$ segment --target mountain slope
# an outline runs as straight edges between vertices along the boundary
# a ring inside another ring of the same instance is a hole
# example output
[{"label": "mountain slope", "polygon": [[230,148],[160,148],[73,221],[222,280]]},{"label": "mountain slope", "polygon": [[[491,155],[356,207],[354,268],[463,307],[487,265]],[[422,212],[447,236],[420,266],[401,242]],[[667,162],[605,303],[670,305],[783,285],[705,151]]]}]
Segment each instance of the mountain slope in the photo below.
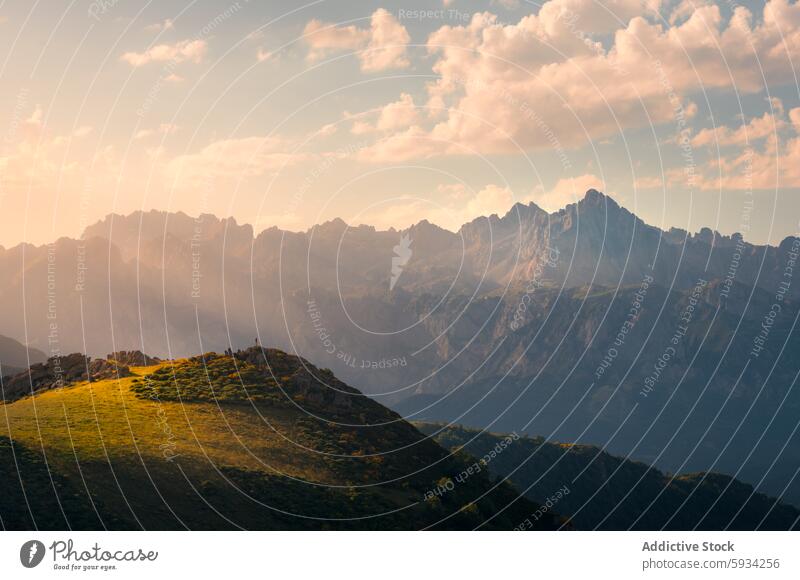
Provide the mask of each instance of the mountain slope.
[{"label": "mountain slope", "polygon": [[40,350],[33,348],[29,348],[15,340],[5,336],[0,336],[0,376],[7,376],[16,374],[27,368],[31,364],[43,362],[47,356]]},{"label": "mountain slope", "polygon": [[[394,405],[400,413],[412,419],[453,422],[505,432],[540,434],[550,439],[607,446],[611,453],[632,457],[671,472],[718,471],[729,473],[773,495],[785,493],[787,500],[800,504],[800,484],[795,476],[800,466],[800,449],[796,444],[800,394],[795,387],[800,365],[800,336],[795,329],[799,311],[795,302],[784,299],[779,315],[770,320],[768,339],[762,340],[765,318],[775,300],[768,292],[734,285],[728,299],[720,299],[721,284],[709,281],[696,291],[670,292],[658,285],[626,287],[617,291],[537,289],[521,324],[513,330],[514,308],[501,302],[493,315],[490,301],[470,304],[463,319],[489,320],[480,333],[467,330],[459,337],[460,323],[437,345],[448,358],[453,390],[432,380],[418,386],[414,395]],[[464,348],[470,358],[461,368],[453,362]]]},{"label": "mountain slope", "polygon": [[[201,357],[130,368],[131,376],[52,388],[4,405],[9,437],[31,464],[45,463],[58,481],[67,482],[75,507],[65,506],[66,519],[74,527],[97,527],[97,521],[112,529],[328,529],[404,529],[437,528],[470,529],[485,523],[489,528],[511,529],[538,507],[520,496],[507,484],[494,484],[485,473],[476,474],[442,497],[426,497],[427,491],[464,470],[468,459],[449,453],[392,412],[301,359],[277,351],[255,348],[226,355],[209,353]],[[5,528],[28,528],[30,521],[17,502],[1,514]],[[23,477],[26,493],[43,498],[49,488],[39,469],[37,476]],[[5,452],[1,472],[11,473],[13,462]],[[38,527],[60,527],[57,519],[37,523]],[[555,517],[541,523],[542,529],[557,527]],[[88,505],[97,518],[79,517]],[[486,520],[506,507],[501,517]]]},{"label": "mountain slope", "polygon": [[[506,449],[487,463],[488,470],[500,477],[507,477],[532,500],[544,505],[551,504],[552,509],[568,517],[576,529],[639,530],[752,530],[756,529],[773,530],[800,529],[800,510],[754,491],[752,487],[727,476],[715,473],[693,473],[671,477],[644,464],[612,456],[597,447],[551,443],[539,438],[522,437],[512,441]],[[432,424],[417,424],[424,433],[434,436],[447,449],[463,449],[477,457],[483,457],[507,437],[454,426],[450,427]]]}]

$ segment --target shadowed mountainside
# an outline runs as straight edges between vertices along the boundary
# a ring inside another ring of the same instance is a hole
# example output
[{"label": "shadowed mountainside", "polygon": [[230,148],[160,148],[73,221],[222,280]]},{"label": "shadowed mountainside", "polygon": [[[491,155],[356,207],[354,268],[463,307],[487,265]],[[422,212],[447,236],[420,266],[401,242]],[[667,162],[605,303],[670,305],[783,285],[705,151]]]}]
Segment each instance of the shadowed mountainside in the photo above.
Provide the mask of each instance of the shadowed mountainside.
[{"label": "shadowed mountainside", "polygon": [[[503,452],[493,456],[486,466],[495,476],[508,478],[530,499],[568,517],[576,529],[634,530],[778,530],[797,529],[800,524],[800,510],[754,491],[752,487],[728,476],[716,473],[694,473],[669,476],[644,464],[612,456],[595,446],[558,444],[539,438],[514,438]],[[507,436],[450,426],[417,423],[422,432],[433,436],[444,448],[465,451],[477,457],[485,457]]]}]

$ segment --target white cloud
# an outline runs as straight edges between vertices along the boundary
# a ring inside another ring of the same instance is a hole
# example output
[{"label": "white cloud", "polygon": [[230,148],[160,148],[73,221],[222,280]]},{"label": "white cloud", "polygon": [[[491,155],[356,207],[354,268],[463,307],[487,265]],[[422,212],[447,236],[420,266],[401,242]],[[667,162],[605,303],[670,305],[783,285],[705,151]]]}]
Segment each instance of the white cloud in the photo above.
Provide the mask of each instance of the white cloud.
[{"label": "white cloud", "polygon": [[310,154],[289,152],[290,146],[285,140],[275,137],[250,137],[226,139],[213,142],[197,152],[180,155],[169,161],[166,168],[169,175],[176,180],[177,184],[189,187],[219,179],[235,179],[261,176],[310,158]]},{"label": "white cloud", "polygon": [[419,119],[419,114],[411,94],[403,93],[399,100],[383,107],[378,118],[376,128],[382,131],[400,129],[415,124]]},{"label": "white cloud", "polygon": [[390,69],[407,68],[410,64],[406,52],[410,37],[404,26],[388,11],[382,8],[377,10],[371,15],[369,28],[361,28],[355,25],[339,26],[322,22],[318,20],[310,20],[304,30],[305,40],[309,46],[308,59],[313,62],[317,61],[333,53],[347,50],[356,51],[363,72],[377,72]]},{"label": "white cloud", "polygon": [[338,130],[338,126],[332,123],[325,125],[317,132],[315,136],[320,137],[327,137],[335,134]]},{"label": "white cloud", "polygon": [[152,47],[141,53],[129,52],[123,54],[121,60],[135,67],[140,67],[152,62],[164,62],[168,61],[178,63],[189,61],[196,63],[202,62],[207,50],[207,45],[206,40],[185,40],[172,44],[160,44]]},{"label": "white cloud", "polygon": [[507,212],[514,203],[514,196],[512,192],[509,188],[491,184],[482,189],[471,199],[467,202],[465,210],[464,223],[476,217],[497,214],[501,215]]},{"label": "white cloud", "polygon": [[164,123],[153,129],[143,129],[139,131],[134,135],[134,139],[139,140],[147,138],[158,134],[165,135],[174,134],[178,129],[177,125],[170,123]]},{"label": "white cloud", "polygon": [[439,141],[420,126],[412,126],[406,130],[392,133],[369,146],[360,149],[356,156],[357,160],[369,163],[395,163],[415,159],[423,159],[437,156],[452,150],[451,143]]},{"label": "white cloud", "polygon": [[[599,3],[593,0],[550,0],[535,14],[525,16],[516,23],[505,24],[489,13],[476,13],[467,25],[439,27],[428,39],[428,51],[434,59],[433,70],[440,78],[429,85],[427,106],[431,111],[428,121],[401,127],[393,135],[386,135],[361,157],[365,160],[388,161],[443,155],[516,153],[527,150],[580,147],[593,140],[603,141],[627,129],[678,123],[678,113],[689,119],[697,110],[691,96],[708,88],[753,93],[763,90],[765,84],[782,85],[794,78],[790,58],[800,56],[800,3],[789,4],[787,0],[768,0],[763,9],[763,18],[759,19],[739,5],[728,20],[723,17],[719,6],[699,3],[675,25],[643,16],[659,6],[659,1],[615,0]],[[614,38],[611,45],[600,43],[600,36]]]},{"label": "white cloud", "polygon": [[31,127],[37,128],[41,128],[42,124],[43,116],[43,112],[41,107],[38,103],[34,110],[29,117],[25,120],[25,124]]},{"label": "white cloud", "polygon": [[699,132],[692,138],[691,143],[693,147],[713,147],[744,146],[775,134],[785,128],[786,123],[783,118],[783,108],[780,100],[773,99],[773,107],[776,113],[767,112],[761,117],[753,118],[749,123],[745,123],[734,129],[726,126],[704,129]]},{"label": "white cloud", "polygon": [[274,52],[266,51],[260,46],[257,51],[256,56],[258,62],[265,62],[269,60],[273,60],[276,58],[276,54]]},{"label": "white cloud", "polygon": [[[356,116],[350,116],[355,119],[351,131],[355,134],[363,134],[375,132],[395,131],[415,125],[421,118],[412,96],[407,93],[402,93],[397,101],[388,104],[375,110],[366,112]],[[374,117],[374,122],[369,120]]]},{"label": "white cloud", "polygon": [[405,27],[396,20],[394,16],[384,9],[380,9],[373,13],[371,20],[370,39],[365,50],[360,55],[362,70],[366,72],[375,72],[389,69],[406,68],[411,65],[406,54],[407,46],[410,41],[410,37]]},{"label": "white cloud", "polygon": [[44,124],[42,107],[37,104],[20,125],[18,130],[8,135],[5,145],[0,153],[0,180],[4,188],[38,188],[50,191],[67,188],[86,181],[86,168],[92,167],[92,178],[99,181],[117,173],[120,167],[111,147],[93,148],[83,139],[92,133],[93,127],[86,125],[80,126],[67,133],[52,134]]},{"label": "white cloud", "polygon": [[332,53],[347,50],[357,50],[365,46],[369,40],[369,30],[361,29],[354,25],[346,26],[337,26],[314,19],[308,22],[304,30],[305,40],[309,46],[309,51],[307,57],[309,61],[314,62],[321,60]]},{"label": "white cloud", "polygon": [[789,114],[791,122],[795,131],[800,134],[800,108],[796,108],[791,110]]},{"label": "white cloud", "polygon": [[[757,143],[751,138],[749,145],[745,145],[739,133],[742,127],[735,129],[723,127],[717,130],[730,139],[730,145],[739,145],[732,150],[725,152],[699,167],[694,181],[698,188],[706,190],[773,190],[781,188],[800,188],[800,107],[788,111],[788,123],[782,107],[775,108],[776,119],[770,120],[768,136]],[[680,185],[683,176],[676,171],[669,175],[672,184]]]}]

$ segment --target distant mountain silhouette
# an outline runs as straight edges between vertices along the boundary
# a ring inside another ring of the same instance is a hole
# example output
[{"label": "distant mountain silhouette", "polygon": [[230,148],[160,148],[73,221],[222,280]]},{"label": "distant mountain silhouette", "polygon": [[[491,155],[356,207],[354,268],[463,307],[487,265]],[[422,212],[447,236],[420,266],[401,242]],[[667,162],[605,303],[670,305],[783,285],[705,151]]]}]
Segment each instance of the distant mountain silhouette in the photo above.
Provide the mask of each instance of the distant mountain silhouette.
[{"label": "distant mountain silhouette", "polygon": [[29,348],[14,339],[4,336],[0,336],[0,375],[14,375],[26,369],[29,365],[41,362],[46,359],[46,355],[40,350],[33,348]]},{"label": "distant mountain silhouette", "polygon": [[[97,357],[111,350],[138,350],[165,358],[253,345],[255,339],[301,355],[412,419],[443,420],[601,445],[614,453],[646,461],[668,471],[719,471],[800,504],[800,447],[796,444],[800,396],[795,384],[800,365],[796,328],[800,284],[792,281],[800,240],[791,236],[776,246],[752,245],[737,235],[725,236],[705,228],[694,234],[675,229],[664,231],[647,224],[604,194],[590,189],[582,200],[550,214],[533,204],[516,204],[506,215],[478,218],[451,233],[425,220],[401,232],[333,220],[300,233],[271,228],[255,235],[251,226],[207,215],[195,218],[182,213],[146,212],[110,217],[88,228],[81,240],[60,239],[51,246],[0,249],[0,332],[51,350],[54,333],[60,352],[86,351]],[[405,236],[409,240],[400,274],[392,284],[395,250]]]}]

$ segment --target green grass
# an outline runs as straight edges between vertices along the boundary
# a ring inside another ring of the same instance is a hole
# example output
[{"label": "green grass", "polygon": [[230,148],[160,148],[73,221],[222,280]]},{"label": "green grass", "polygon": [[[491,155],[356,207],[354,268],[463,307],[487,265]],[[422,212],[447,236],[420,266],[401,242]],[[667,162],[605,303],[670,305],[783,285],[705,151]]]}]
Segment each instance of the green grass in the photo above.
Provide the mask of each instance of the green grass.
[{"label": "green grass", "polygon": [[[77,503],[66,519],[82,528],[147,529],[294,529],[358,528],[363,529],[416,529],[430,526],[451,515],[440,527],[473,528],[510,502],[514,504],[488,527],[511,529],[536,507],[505,484],[495,488],[486,474],[473,477],[437,502],[423,502],[424,493],[444,477],[454,477],[462,470],[468,459],[450,455],[390,410],[348,388],[353,400],[328,417],[316,418],[297,405],[321,412],[330,406],[327,386],[309,384],[295,357],[281,356],[284,394],[274,380],[253,365],[228,357],[211,355],[132,369],[132,377],[71,385],[0,406],[1,433],[14,442],[15,448],[30,450],[67,487]],[[44,495],[47,482],[39,478],[30,485]],[[96,505],[99,512],[94,520],[80,515]],[[18,518],[16,527],[26,528],[30,523]],[[375,425],[358,427],[339,424],[344,423]],[[484,493],[487,497],[473,505],[473,501]]]}]

